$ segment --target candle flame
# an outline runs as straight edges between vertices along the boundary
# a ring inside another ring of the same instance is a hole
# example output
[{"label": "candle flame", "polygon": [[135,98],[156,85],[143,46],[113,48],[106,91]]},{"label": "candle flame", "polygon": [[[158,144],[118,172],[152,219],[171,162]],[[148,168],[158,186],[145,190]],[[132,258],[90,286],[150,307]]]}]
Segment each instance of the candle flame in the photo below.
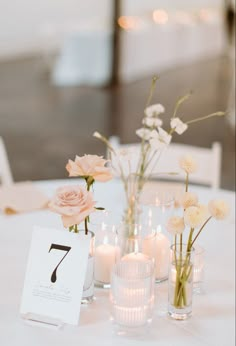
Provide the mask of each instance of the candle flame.
[{"label": "candle flame", "polygon": [[104,243],[105,245],[108,244],[108,238],[109,237],[105,236],[103,241],[103,245]]}]

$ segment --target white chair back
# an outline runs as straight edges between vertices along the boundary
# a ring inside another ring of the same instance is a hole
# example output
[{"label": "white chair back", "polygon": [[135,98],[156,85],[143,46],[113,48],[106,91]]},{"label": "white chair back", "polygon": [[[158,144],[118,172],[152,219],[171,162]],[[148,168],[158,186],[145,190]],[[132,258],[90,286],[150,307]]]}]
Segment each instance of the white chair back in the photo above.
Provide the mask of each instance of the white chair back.
[{"label": "white chair back", "polygon": [[13,179],[9,163],[5,146],[2,137],[0,137],[0,186],[1,184],[6,185],[8,185],[13,183]]},{"label": "white chair back", "polygon": [[[161,154],[152,171],[152,176],[159,175],[160,179],[166,179],[172,181],[184,181],[185,177],[184,172],[181,171],[179,167],[179,159],[185,155],[190,155],[197,161],[198,167],[197,171],[189,176],[190,183],[209,186],[213,188],[220,188],[221,172],[221,161],[222,151],[221,144],[217,142],[214,142],[211,148],[202,148],[183,144],[171,143]],[[109,140],[112,145],[115,149],[131,149],[132,151],[130,163],[133,172],[136,171],[136,168],[140,151],[140,143],[130,144],[120,144],[119,138],[113,135]],[[170,172],[175,172],[179,174],[168,175],[164,174]]]}]

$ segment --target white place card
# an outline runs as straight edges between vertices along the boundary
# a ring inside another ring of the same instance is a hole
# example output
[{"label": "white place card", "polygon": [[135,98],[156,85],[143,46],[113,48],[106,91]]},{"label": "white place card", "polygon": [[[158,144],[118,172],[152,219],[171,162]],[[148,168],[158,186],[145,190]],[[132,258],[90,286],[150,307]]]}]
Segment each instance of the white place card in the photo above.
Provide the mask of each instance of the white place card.
[{"label": "white place card", "polygon": [[35,227],[33,232],[26,273],[21,304],[20,312],[23,318],[34,320],[48,324],[68,324],[77,325],[79,320],[81,301],[87,265],[89,249],[90,238],[82,233],[77,234],[51,229]]}]

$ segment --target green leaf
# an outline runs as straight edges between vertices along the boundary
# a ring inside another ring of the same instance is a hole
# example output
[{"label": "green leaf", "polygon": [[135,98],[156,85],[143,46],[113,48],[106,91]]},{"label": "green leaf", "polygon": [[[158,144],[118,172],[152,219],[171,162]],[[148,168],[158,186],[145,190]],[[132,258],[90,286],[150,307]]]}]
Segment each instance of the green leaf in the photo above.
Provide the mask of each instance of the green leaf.
[{"label": "green leaf", "polygon": [[95,207],[96,210],[105,210],[105,208],[101,207]]}]

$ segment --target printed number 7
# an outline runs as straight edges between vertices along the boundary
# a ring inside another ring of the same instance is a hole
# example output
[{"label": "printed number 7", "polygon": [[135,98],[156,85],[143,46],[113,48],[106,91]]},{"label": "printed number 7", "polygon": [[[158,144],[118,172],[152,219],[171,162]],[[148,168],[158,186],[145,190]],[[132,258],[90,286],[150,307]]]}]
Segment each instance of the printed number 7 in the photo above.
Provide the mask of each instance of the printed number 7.
[{"label": "printed number 7", "polygon": [[55,283],[57,279],[56,272],[59,266],[67,255],[68,253],[71,249],[71,247],[55,244],[51,244],[51,246],[49,250],[49,252],[53,249],[57,250],[66,251],[66,253],[58,264],[55,268],[51,276],[51,282],[54,283]]}]

